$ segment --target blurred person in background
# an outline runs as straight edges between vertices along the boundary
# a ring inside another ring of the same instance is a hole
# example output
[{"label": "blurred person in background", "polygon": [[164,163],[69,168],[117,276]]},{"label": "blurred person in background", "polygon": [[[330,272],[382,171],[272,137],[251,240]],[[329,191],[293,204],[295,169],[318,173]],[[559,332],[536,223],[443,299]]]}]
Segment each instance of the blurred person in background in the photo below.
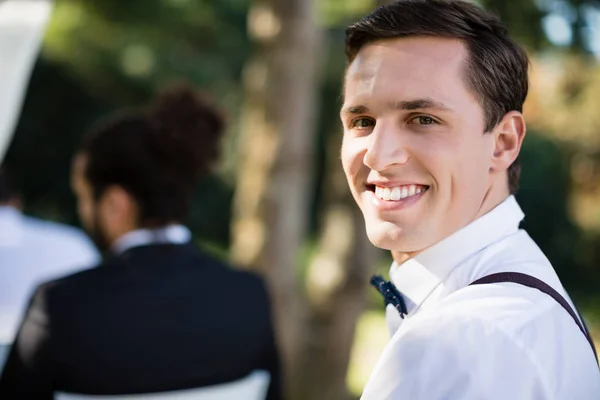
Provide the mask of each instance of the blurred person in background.
[{"label": "blurred person in background", "polygon": [[92,242],[82,231],[70,226],[26,216],[21,213],[21,200],[14,177],[6,167],[1,167],[0,172],[0,345],[0,371],[7,351],[15,336],[27,305],[27,302],[36,286],[48,280],[58,278],[98,264],[101,257]]},{"label": "blurred person in background", "polygon": [[189,208],[193,190],[198,180],[207,175],[218,158],[224,123],[218,113],[186,85],[178,85],[160,94],[153,105],[114,116],[88,135],[73,162],[72,185],[78,199],[78,212],[85,227],[100,247],[112,255],[99,267],[41,285],[36,290],[0,380],[0,397],[15,399],[49,399],[56,392],[103,394],[161,393],[208,386],[234,381],[247,376],[255,370],[266,370],[271,375],[267,399],[280,399],[278,361],[267,290],[262,280],[250,272],[237,271],[191,245],[191,233],[182,223]]},{"label": "blurred person in background", "polygon": [[387,305],[386,317],[393,335],[363,392],[364,400],[521,399],[600,399],[600,374],[591,337],[549,261],[525,231],[518,229],[524,215],[514,197],[520,173],[517,159],[526,130],[522,109],[528,90],[528,56],[508,35],[500,20],[471,3],[451,0],[401,0],[379,8],[348,28],[346,39],[347,69],[344,86],[342,162],[351,191],[364,215],[368,236],[375,246],[392,251],[394,262],[390,269],[391,283],[375,276],[372,283],[384,294]]}]

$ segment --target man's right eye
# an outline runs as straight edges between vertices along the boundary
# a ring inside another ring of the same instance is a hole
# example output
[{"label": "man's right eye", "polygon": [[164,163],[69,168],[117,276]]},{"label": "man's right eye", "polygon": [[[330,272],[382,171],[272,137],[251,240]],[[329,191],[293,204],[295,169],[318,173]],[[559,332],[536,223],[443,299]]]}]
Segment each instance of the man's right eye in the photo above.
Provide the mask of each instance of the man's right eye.
[{"label": "man's right eye", "polygon": [[357,118],[353,120],[352,119],[350,127],[353,128],[363,129],[371,127],[375,125],[375,121],[371,119],[367,118]]}]

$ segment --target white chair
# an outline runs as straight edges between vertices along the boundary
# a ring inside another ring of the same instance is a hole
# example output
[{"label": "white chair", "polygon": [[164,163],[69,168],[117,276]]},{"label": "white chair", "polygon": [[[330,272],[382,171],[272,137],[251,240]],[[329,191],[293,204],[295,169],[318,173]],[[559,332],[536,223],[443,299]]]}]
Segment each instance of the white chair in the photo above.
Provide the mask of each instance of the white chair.
[{"label": "white chair", "polygon": [[201,388],[167,392],[144,394],[107,396],[105,395],[87,395],[67,393],[55,393],[55,400],[265,400],[270,380],[270,376],[268,372],[264,371],[254,371],[245,378],[232,382]]}]

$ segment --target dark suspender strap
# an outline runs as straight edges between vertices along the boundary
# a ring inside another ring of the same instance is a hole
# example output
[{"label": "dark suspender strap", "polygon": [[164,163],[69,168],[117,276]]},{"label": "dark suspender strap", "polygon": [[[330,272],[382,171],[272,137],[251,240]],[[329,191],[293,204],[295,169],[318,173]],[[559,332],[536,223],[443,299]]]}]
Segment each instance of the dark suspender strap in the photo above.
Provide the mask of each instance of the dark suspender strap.
[{"label": "dark suspender strap", "polygon": [[472,282],[470,285],[485,284],[509,282],[515,283],[537,289],[553,298],[557,302],[566,310],[573,319],[590,344],[597,360],[596,351],[593,340],[590,335],[586,325],[582,318],[578,318],[576,312],[572,309],[568,303],[559,293],[546,283],[536,278],[526,274],[514,272],[502,272],[489,275]]}]

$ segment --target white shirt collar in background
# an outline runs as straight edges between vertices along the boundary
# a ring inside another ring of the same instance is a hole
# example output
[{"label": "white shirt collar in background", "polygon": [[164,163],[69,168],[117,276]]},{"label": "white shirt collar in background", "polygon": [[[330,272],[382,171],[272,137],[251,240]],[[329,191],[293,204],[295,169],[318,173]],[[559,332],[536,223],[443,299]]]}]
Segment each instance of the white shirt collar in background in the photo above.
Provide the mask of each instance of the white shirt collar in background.
[{"label": "white shirt collar in background", "polygon": [[149,229],[138,229],[127,233],[117,239],[111,248],[114,255],[119,255],[131,248],[153,244],[184,244],[190,241],[192,236],[190,230],[185,226],[178,224],[172,224],[164,227]]}]

